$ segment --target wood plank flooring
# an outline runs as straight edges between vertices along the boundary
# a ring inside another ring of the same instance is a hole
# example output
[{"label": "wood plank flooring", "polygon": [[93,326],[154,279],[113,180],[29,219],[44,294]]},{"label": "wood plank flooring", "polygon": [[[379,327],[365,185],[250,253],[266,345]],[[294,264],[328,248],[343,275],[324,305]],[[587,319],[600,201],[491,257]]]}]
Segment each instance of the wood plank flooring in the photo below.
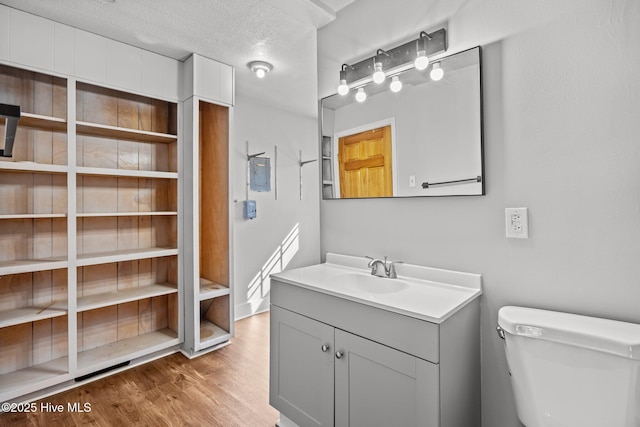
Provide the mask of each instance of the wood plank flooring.
[{"label": "wood plank flooring", "polygon": [[269,312],[235,322],[235,337],[229,346],[191,360],[180,354],[175,354],[44,399],[36,403],[46,402],[56,405],[62,404],[66,408],[68,403],[91,403],[91,411],[82,413],[65,412],[58,414],[39,412],[32,414],[0,414],[0,426],[41,426],[45,427],[62,426],[182,426],[273,427],[279,415],[268,403],[269,321]]}]

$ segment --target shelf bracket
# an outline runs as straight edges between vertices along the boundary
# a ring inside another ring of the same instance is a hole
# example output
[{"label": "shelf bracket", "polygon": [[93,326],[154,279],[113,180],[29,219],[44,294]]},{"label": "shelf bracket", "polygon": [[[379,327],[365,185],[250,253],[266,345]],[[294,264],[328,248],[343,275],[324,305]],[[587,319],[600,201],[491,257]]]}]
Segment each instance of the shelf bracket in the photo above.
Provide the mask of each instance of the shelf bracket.
[{"label": "shelf bracket", "polygon": [[0,150],[0,156],[5,157],[12,157],[13,148],[18,122],[21,116],[21,109],[19,105],[0,104],[0,117],[5,118],[4,150]]},{"label": "shelf bracket", "polygon": [[267,152],[262,152],[254,154],[249,154],[247,149],[247,161],[249,161],[253,158],[260,156],[266,153]]},{"label": "shelf bracket", "polygon": [[304,165],[315,162],[319,159],[315,159],[303,161],[302,158],[302,151],[300,148],[299,153],[299,178],[300,184],[299,182],[300,190],[300,200],[304,199],[303,198],[303,186],[302,169]]}]

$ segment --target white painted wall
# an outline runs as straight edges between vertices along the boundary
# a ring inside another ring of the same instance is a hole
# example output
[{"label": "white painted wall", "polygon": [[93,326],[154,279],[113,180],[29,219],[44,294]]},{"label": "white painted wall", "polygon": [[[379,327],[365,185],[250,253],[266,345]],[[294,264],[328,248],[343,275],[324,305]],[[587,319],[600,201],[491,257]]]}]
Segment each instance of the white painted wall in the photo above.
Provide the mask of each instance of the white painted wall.
[{"label": "white painted wall", "polygon": [[[318,149],[317,122],[315,118],[295,114],[257,103],[252,99],[237,94],[234,110],[232,153],[234,174],[233,178],[234,188],[233,198],[237,200],[233,217],[234,227],[235,317],[241,318],[269,308],[269,274],[281,271],[281,267],[294,268],[319,263],[319,175],[317,162],[303,166],[303,200],[300,200],[300,182],[298,161],[300,148],[305,160],[317,158]],[[242,203],[246,194],[246,143],[248,139],[251,154],[266,152],[263,156],[271,158],[271,192],[250,192],[249,197],[257,201],[257,219],[249,220],[243,218]],[[275,145],[278,146],[277,170],[278,200],[275,199]]]},{"label": "white painted wall", "polygon": [[[341,200],[321,202],[321,243],[323,252],[382,255],[418,264],[483,274],[482,316],[479,331],[482,335],[482,406],[484,427],[518,426],[503,347],[495,332],[498,308],[511,304],[581,313],[640,323],[640,262],[640,120],[640,78],[640,2],[617,0],[526,1],[514,0],[403,1],[369,0],[352,4],[338,13],[338,19],[319,31],[319,97],[334,93],[341,63],[372,56],[376,49],[394,46],[444,22],[448,24],[450,51],[459,51],[477,45],[483,45],[486,197],[421,198],[386,200]],[[529,207],[531,237],[527,240],[507,240],[504,236],[504,207]]]}]

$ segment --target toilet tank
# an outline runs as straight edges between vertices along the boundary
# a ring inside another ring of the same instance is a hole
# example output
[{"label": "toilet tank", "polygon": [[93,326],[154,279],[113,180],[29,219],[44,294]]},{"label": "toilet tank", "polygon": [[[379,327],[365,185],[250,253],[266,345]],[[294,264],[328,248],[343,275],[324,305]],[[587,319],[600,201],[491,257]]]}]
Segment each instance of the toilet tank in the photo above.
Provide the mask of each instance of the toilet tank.
[{"label": "toilet tank", "polygon": [[499,330],[505,339],[505,348],[518,415],[522,423],[529,427],[640,427],[640,325],[592,317],[521,307],[507,306],[500,309],[498,315]]}]

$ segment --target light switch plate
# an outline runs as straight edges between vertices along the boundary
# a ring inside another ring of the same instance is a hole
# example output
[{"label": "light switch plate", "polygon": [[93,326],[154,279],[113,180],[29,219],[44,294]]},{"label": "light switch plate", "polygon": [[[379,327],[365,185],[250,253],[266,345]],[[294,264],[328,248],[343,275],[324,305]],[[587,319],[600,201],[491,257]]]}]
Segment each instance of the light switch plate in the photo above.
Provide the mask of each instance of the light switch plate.
[{"label": "light switch plate", "polygon": [[505,208],[506,238],[528,238],[528,209],[526,208]]}]

